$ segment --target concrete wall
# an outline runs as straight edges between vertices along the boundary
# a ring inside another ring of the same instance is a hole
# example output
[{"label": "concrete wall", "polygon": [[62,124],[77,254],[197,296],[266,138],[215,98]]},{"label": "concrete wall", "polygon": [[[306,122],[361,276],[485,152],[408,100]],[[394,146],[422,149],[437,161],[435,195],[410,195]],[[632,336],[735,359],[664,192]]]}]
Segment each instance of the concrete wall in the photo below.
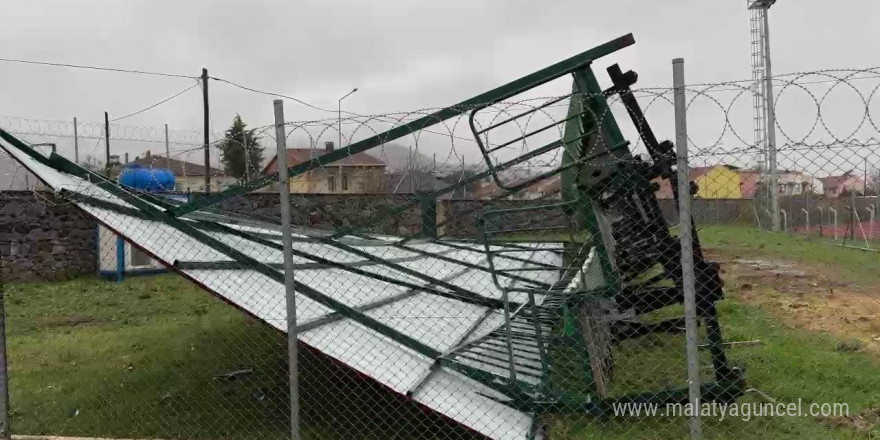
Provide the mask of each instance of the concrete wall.
[{"label": "concrete wall", "polygon": [[84,213],[74,206],[47,193],[5,191],[0,193],[0,278],[4,281],[55,280],[96,273],[96,224]]}]

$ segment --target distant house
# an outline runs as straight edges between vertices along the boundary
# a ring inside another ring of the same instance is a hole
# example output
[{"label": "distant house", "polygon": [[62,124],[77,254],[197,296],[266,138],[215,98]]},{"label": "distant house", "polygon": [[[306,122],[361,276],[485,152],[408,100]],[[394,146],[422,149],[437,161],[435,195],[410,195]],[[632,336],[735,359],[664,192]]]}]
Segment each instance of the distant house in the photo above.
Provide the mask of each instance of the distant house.
[{"label": "distant house", "polygon": [[860,194],[865,194],[865,176],[857,174],[851,170],[841,175],[819,178],[823,185],[824,193],[828,198],[839,197],[846,194],[854,192]]},{"label": "distant house", "polygon": [[[780,195],[790,196],[810,194],[813,193],[819,181],[811,175],[801,171],[793,170],[780,170],[777,174],[777,186]],[[770,179],[766,175],[764,179]]]},{"label": "distant house", "polygon": [[[732,165],[720,164],[719,165],[690,168],[690,179],[697,184],[698,190],[696,197],[704,199],[750,199],[758,197],[769,188],[769,174],[753,169],[743,169]],[[779,195],[788,196],[794,196],[807,194],[820,193],[823,185],[821,181],[802,171],[792,170],[779,170],[777,174],[777,184]],[[672,188],[667,181],[659,179],[654,180],[660,184],[660,188],[657,192],[657,197],[661,199],[672,199]]]},{"label": "distant house", "polygon": [[[413,194],[437,191],[447,187],[454,183],[437,175],[433,172],[416,170],[412,171],[401,170],[384,174],[384,193],[391,194]],[[451,194],[447,193],[441,196],[441,198],[449,198]]]},{"label": "distant house", "polygon": [[765,184],[766,176],[760,171],[752,169],[742,169],[738,171],[740,179],[740,187],[741,197],[745,199],[752,199],[760,195]]},{"label": "distant house", "polygon": [[[292,177],[289,182],[290,192],[297,193],[381,193],[384,188],[384,170],[386,165],[383,161],[362,152],[347,156],[337,161]],[[334,147],[332,142],[327,142],[324,149],[287,149],[285,161],[287,168],[305,162],[332,151]],[[273,174],[278,171],[277,157],[273,157],[262,171],[263,175]]]},{"label": "distant house", "polygon": [[[802,171],[794,170],[779,170],[777,173],[777,186],[778,194],[782,196],[794,196],[810,194],[821,194],[823,185],[822,181]],[[751,169],[738,170],[739,176],[740,174],[742,198],[754,198],[760,196],[760,191],[769,191],[770,176],[767,172]]]},{"label": "distant house", "polygon": [[[549,199],[557,199],[561,198],[561,177],[559,173],[550,177],[538,181],[522,189],[511,192],[502,188],[498,185],[493,177],[487,177],[474,184],[471,189],[474,198],[479,199],[487,199],[500,198],[518,200]],[[512,187],[527,180],[521,179],[518,181],[505,182],[505,186]]]},{"label": "distant house", "polygon": [[[738,167],[729,165],[721,164],[719,165],[700,167],[694,167],[690,169],[690,180],[697,184],[698,189],[696,197],[704,199],[738,199],[743,197],[741,189],[741,180]],[[656,193],[657,199],[669,199],[673,198],[672,186],[668,180],[658,178],[653,180],[661,186]]]},{"label": "distant house", "polygon": [[[148,150],[144,156],[135,158],[131,163],[138,164],[147,167],[168,169],[175,177],[175,189],[178,191],[186,191],[201,192],[205,190],[204,186],[205,182],[206,169],[203,165],[158,155],[153,155]],[[210,168],[210,175],[211,189],[214,190],[225,188],[236,183],[236,179],[225,175],[220,169]]]}]

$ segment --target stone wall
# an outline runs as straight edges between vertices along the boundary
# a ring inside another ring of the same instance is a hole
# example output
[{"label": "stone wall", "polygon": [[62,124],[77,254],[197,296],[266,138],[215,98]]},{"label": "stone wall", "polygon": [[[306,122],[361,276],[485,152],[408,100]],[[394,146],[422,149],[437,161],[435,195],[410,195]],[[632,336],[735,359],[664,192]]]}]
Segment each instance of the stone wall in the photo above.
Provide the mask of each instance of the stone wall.
[{"label": "stone wall", "polygon": [[[355,195],[335,194],[290,194],[292,223],[296,225],[330,230],[342,227],[352,227],[362,231],[385,234],[410,234],[418,231],[421,226],[421,210],[418,205],[409,207],[416,199],[406,195],[382,194],[359,194]],[[277,193],[253,193],[224,202],[221,206],[222,210],[251,215],[255,214],[273,222],[278,222],[280,218],[280,206]]]},{"label": "stone wall", "polygon": [[[95,244],[95,222],[77,208],[45,193],[7,191],[0,194],[0,280],[62,279],[83,274],[95,274],[96,253]],[[291,194],[293,221],[295,225],[328,230],[344,227],[374,233],[398,235],[415,235],[422,230],[422,209],[412,196],[380,194],[371,195]],[[491,217],[493,229],[520,230],[509,235],[526,238],[555,232],[532,230],[567,226],[568,219],[559,208],[544,210],[516,210],[546,204],[554,201],[468,200],[437,200],[436,216],[439,236],[457,238],[478,238],[482,233],[477,219],[488,211],[507,210],[502,217]],[[754,200],[698,200],[693,200],[692,211],[697,225],[718,224],[740,224],[757,226],[756,217],[765,225],[770,221],[762,209],[756,209]],[[845,224],[851,218],[850,199],[780,198],[780,207],[789,213],[788,227],[801,228],[807,221],[802,209],[810,212],[811,226],[817,227],[820,206],[824,209],[826,226],[831,221],[829,207],[837,208],[840,224]],[[223,210],[264,217],[268,221],[277,222],[280,217],[277,193],[252,193],[226,202],[221,206]],[[677,210],[672,200],[659,200],[660,207],[670,225],[678,222]],[[855,204],[863,220],[867,218],[867,206],[876,206],[880,212],[877,197],[855,198]]]},{"label": "stone wall", "polygon": [[59,280],[96,272],[96,223],[80,209],[47,193],[38,193],[26,191],[0,191],[0,281]]},{"label": "stone wall", "polygon": [[552,233],[551,228],[567,225],[569,220],[559,207],[536,210],[532,208],[559,203],[558,200],[539,201],[533,200],[487,200],[453,199],[451,200],[439,200],[437,212],[438,232],[441,236],[457,238],[476,238],[482,235],[479,218],[485,214],[485,228],[491,236],[503,235],[522,236],[538,236]]}]

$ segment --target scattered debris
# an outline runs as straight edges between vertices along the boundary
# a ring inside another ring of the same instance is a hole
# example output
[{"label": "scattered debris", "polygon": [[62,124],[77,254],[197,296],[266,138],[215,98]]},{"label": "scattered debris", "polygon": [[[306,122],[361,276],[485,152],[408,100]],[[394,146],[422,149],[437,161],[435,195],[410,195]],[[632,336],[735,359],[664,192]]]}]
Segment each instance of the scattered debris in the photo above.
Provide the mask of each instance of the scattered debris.
[{"label": "scattered debris", "polygon": [[861,351],[864,347],[864,343],[856,339],[850,339],[846,340],[837,342],[836,350],[842,352],[857,352]]},{"label": "scattered debris", "polygon": [[[744,347],[759,346],[763,345],[763,341],[759,340],[751,340],[747,341],[732,341],[724,342],[720,345],[728,347]],[[697,346],[700,348],[707,348],[709,344],[701,344]]]},{"label": "scattered debris", "polygon": [[241,377],[249,375],[253,373],[253,369],[251,368],[237,370],[217,375],[213,376],[213,379],[217,380],[221,380],[234,381]]},{"label": "scattered debris", "polygon": [[833,417],[817,417],[817,420],[826,425],[838,428],[846,428],[851,429],[859,433],[868,434],[871,439],[870,435],[880,429],[880,408],[867,408],[854,415]]},{"label": "scattered debris", "polygon": [[722,261],[728,273],[727,279],[731,297],[747,304],[758,306],[774,314],[786,325],[807,330],[827,332],[842,341],[850,341],[839,345],[838,350],[843,352],[862,351],[880,353],[880,337],[877,320],[880,315],[880,304],[877,287],[857,285],[848,281],[827,267],[767,259],[751,259],[741,256],[724,255],[722,250],[713,249],[707,252]]}]

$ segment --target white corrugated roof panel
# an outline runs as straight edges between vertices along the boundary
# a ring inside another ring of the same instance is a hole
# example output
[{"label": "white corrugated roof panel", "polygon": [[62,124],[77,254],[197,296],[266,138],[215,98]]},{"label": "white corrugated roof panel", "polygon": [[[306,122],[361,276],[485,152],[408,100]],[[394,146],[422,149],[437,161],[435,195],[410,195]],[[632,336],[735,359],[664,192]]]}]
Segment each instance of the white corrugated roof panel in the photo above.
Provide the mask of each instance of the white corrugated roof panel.
[{"label": "white corrugated roof panel", "polygon": [[[297,281],[352,308],[367,308],[361,313],[442,353],[497,330],[505,321],[498,310],[487,313],[487,306],[449,297],[457,294],[444,283],[495,300],[503,297],[487,269],[486,252],[481,245],[454,242],[454,247],[438,242],[412,241],[400,244],[392,237],[370,240],[354,237],[340,237],[336,243],[317,240],[305,233],[294,236],[295,263],[308,266],[295,272]],[[338,317],[334,310],[309,298],[306,292],[297,292],[297,323],[305,329],[298,336],[301,341],[401,394],[412,392],[412,400],[489,437],[497,439],[524,439],[532,428],[533,417],[487,397],[501,395],[472,379],[443,367],[428,375],[437,361],[353,320]],[[152,220],[80,201],[74,202],[98,221],[167,265],[190,262],[212,263],[227,262],[231,266],[220,268],[192,268],[181,265],[175,269],[207,290],[283,332],[287,329],[284,285],[249,267],[236,268],[230,256],[157,219]],[[220,215],[216,223],[233,230],[258,234],[273,246],[214,230],[205,233],[258,261],[277,268],[283,262],[279,232],[274,227],[225,223]],[[55,190],[94,197],[121,206],[132,206],[96,185],[46,166],[18,149],[0,142],[1,147]],[[529,267],[530,263],[561,266],[561,257],[550,249],[552,244],[518,244],[531,248],[502,255],[495,263],[506,269]],[[524,278],[551,284],[558,280],[554,270],[516,272]],[[477,360],[460,360],[464,363],[504,377],[505,369]],[[323,266],[307,257],[311,255],[348,265],[349,269]],[[420,287],[421,291],[414,292],[408,287],[374,278],[375,274]],[[382,258],[378,265],[356,252]],[[511,301],[525,301],[525,294],[511,295]],[[442,280],[442,285],[435,285],[421,276]],[[529,370],[540,365],[527,362],[522,368]],[[211,218],[211,214],[199,213],[199,218]],[[534,378],[523,375],[524,381],[535,382]],[[522,281],[506,280],[519,286]]]}]

